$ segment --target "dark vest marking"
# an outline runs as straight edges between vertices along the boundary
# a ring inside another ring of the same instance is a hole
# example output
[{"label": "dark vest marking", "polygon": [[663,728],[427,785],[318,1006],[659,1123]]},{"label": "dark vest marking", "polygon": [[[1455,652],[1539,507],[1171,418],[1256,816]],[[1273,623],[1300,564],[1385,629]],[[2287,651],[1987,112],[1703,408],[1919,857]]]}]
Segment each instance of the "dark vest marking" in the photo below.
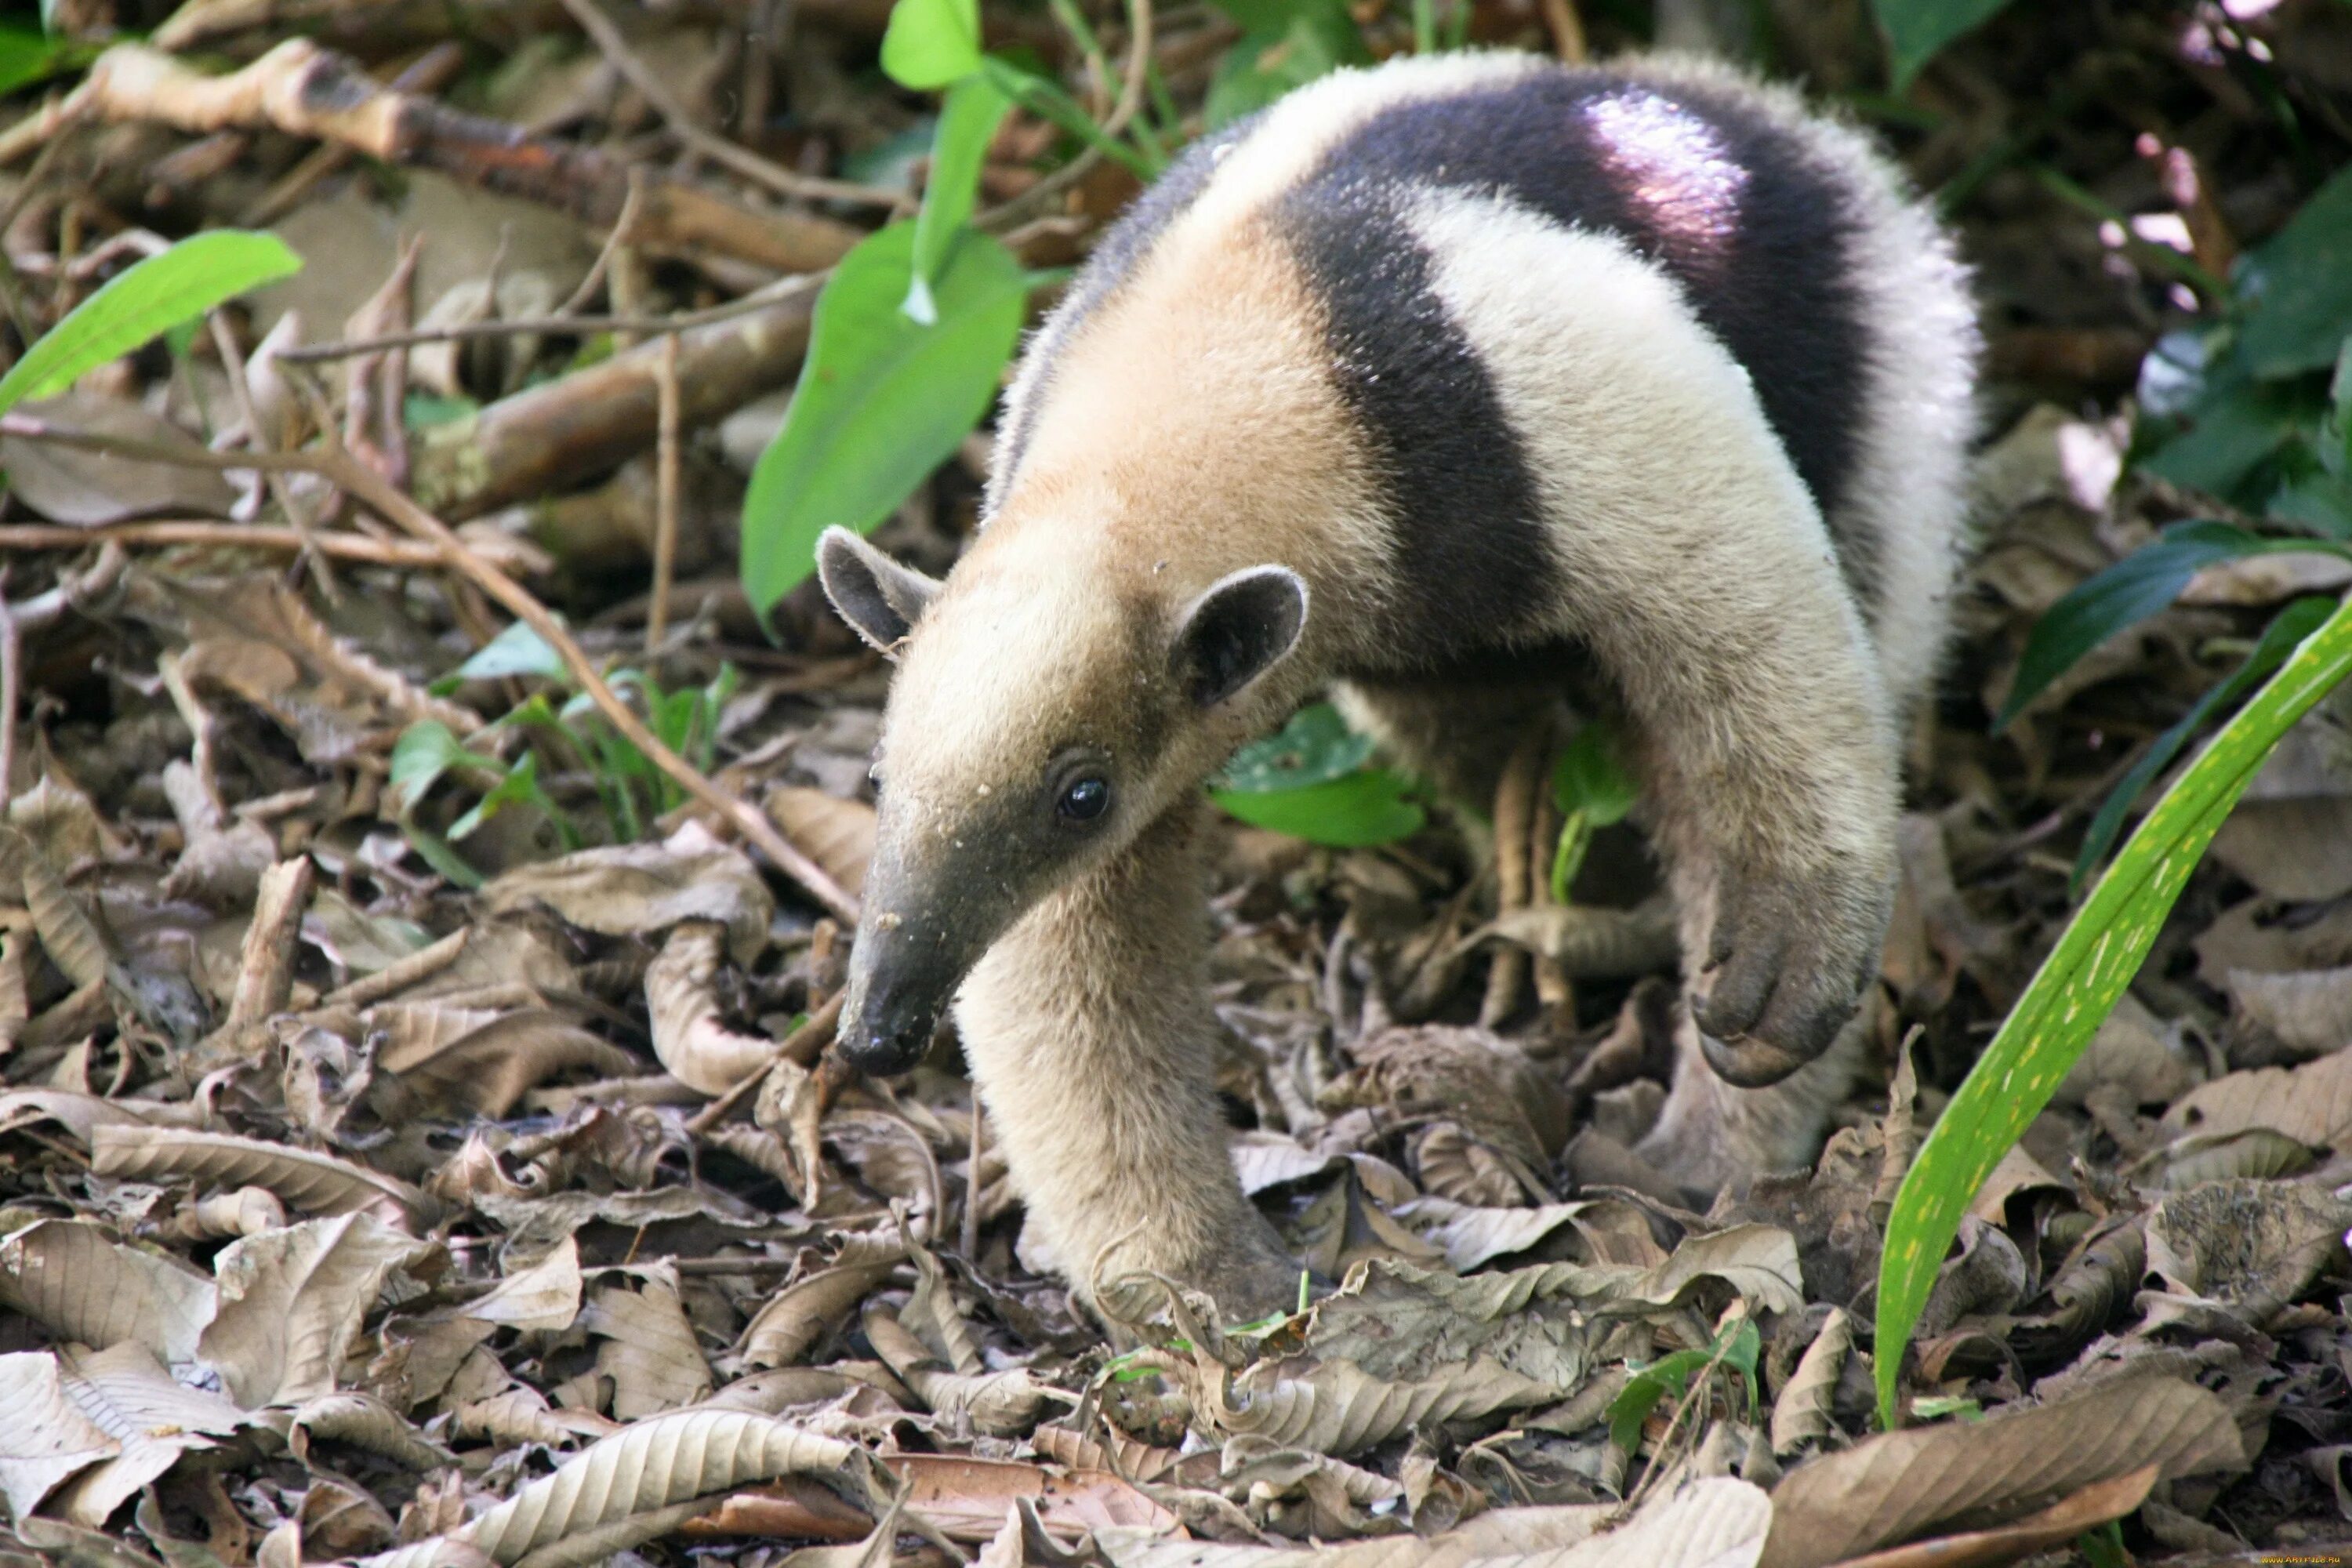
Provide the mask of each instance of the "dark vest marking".
[{"label": "dark vest marking", "polygon": [[1434,291],[1432,260],[1406,225],[1400,187],[1381,166],[1336,159],[1277,202],[1269,216],[1322,305],[1334,383],[1360,427],[1382,482],[1399,549],[1393,574],[1401,590],[1402,624],[1383,630],[1411,664],[1436,668],[1504,644],[1558,602],[1559,591],[1532,475],[1486,367]]},{"label": "dark vest marking", "polygon": [[[1263,112],[1232,123],[1188,146],[1103,234],[1043,331],[1064,344],[1136,269],[1169,226],[1192,205],[1208,185],[1223,153],[1255,129]],[[1000,430],[993,460],[1003,476],[995,491],[1002,494],[1024,456],[1051,384],[1055,365],[1047,360],[1017,420]]]},{"label": "dark vest marking", "polygon": [[[1699,319],[1749,373],[1767,418],[1832,529],[1844,574],[1866,607],[1874,604],[1874,543],[1843,514],[1856,458],[1872,341],[1851,275],[1859,222],[1838,173],[1822,166],[1799,139],[1732,95],[1700,88],[1654,88],[1602,71],[1546,70],[1489,87],[1389,110],[1338,145],[1298,195],[1385,180],[1505,195],[1564,225],[1615,236],[1678,280]],[[1328,235],[1322,267],[1349,341],[1385,347],[1400,326],[1419,334],[1423,296],[1368,293],[1359,279],[1380,262],[1364,252],[1373,234]],[[1421,395],[1412,412],[1423,424],[1463,426],[1486,416],[1484,409]],[[1420,361],[1391,365],[1377,355],[1350,374],[1415,375]],[[1484,601],[1508,580],[1474,578],[1452,590]],[[1694,228],[1717,196],[1723,222],[1706,233]],[[1444,444],[1451,458],[1468,443],[1460,435]]]}]

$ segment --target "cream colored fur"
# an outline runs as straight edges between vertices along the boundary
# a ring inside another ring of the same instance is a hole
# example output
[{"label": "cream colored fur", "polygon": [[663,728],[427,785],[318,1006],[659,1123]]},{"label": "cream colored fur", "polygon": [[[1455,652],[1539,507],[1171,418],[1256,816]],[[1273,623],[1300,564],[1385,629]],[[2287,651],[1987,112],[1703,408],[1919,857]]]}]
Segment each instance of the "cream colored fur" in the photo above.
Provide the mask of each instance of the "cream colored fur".
[{"label": "cream colored fur", "polygon": [[[1295,1279],[1226,1164],[1210,1073],[1214,1025],[1205,988],[1197,788],[1207,771],[1339,670],[1390,661],[1365,631],[1397,592],[1387,573],[1396,525],[1330,379],[1316,300],[1263,221],[1265,206],[1381,108],[1547,68],[1523,57],[1456,57],[1328,78],[1277,105],[1118,288],[1074,326],[1058,317],[1040,332],[1010,396],[1033,430],[1017,472],[1000,477],[990,524],[915,630],[883,739],[884,830],[912,858],[949,858],[971,803],[1032,782],[1069,734],[1130,735],[1150,768],[1118,783],[1125,816],[971,972],[955,1011],[970,1062],[1034,1225],[1075,1282],[1148,1268],[1214,1290],[1236,1312],[1280,1304]],[[1736,89],[1796,122],[1864,196],[1871,323],[1881,338],[1854,507],[1887,568],[1875,603],[1856,605],[1840,575],[1828,531],[1767,425],[1744,372],[1698,322],[1671,280],[1617,245],[1496,199],[1432,190],[1414,209],[1447,310],[1480,352],[1538,481],[1564,595],[1553,630],[1588,645],[1623,692],[1655,793],[1694,973],[1716,957],[1717,910],[1733,905],[1814,977],[1870,970],[1894,878],[1897,721],[1932,678],[1957,548],[1971,329],[1949,250],[1859,137],[1805,119],[1792,98],[1740,82]],[[1695,1182],[1801,1163],[1859,1047],[1853,1029],[1820,1063],[1770,1090],[1731,1090],[1689,1049],[1651,1152]],[[1313,605],[1296,652],[1235,699],[1196,712],[1171,696],[1164,657],[1182,606],[1226,573],[1271,561],[1305,578]],[[1365,689],[1350,706],[1427,752],[1433,701]],[[1657,63],[1650,79],[1732,80],[1711,68]]]}]

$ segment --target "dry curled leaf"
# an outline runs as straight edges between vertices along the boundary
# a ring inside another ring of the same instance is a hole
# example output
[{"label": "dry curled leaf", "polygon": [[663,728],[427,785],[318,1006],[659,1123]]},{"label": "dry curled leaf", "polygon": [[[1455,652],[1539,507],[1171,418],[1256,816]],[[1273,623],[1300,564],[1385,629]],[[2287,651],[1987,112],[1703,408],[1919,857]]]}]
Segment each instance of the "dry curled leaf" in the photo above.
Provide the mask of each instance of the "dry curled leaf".
[{"label": "dry curled leaf", "polygon": [[884,1283],[899,1266],[900,1258],[889,1258],[839,1263],[791,1284],[771,1300],[745,1328],[738,1351],[747,1367],[775,1367],[792,1364],[804,1358],[824,1334],[851,1320],[858,1302]]},{"label": "dry curled leaf", "polygon": [[434,1218],[437,1207],[425,1193],[404,1182],[339,1158],[236,1135],[158,1127],[102,1125],[92,1129],[92,1169],[100,1174],[138,1180],[188,1179],[215,1189],[258,1185],[277,1194],[289,1207],[331,1216],[367,1212],[406,1226],[422,1227]]},{"label": "dry curled leaf", "polygon": [[215,1367],[234,1397],[245,1407],[307,1400],[332,1392],[346,1354],[389,1275],[425,1255],[425,1246],[363,1212],[315,1220],[231,1243],[215,1262],[221,1305],[198,1343],[201,1356]]},{"label": "dry curled leaf", "polygon": [[1920,1535],[1940,1522],[1965,1515],[1976,1522],[2021,1519],[2086,1487],[2155,1466],[2163,1479],[2242,1468],[2246,1462],[2237,1423],[2221,1399],[2195,1384],[2171,1378],[2126,1376],[2052,1405],[2008,1409],[1979,1422],[1914,1428],[1869,1438],[1843,1453],[1820,1458],[1790,1472],[1773,1494],[1773,1524],[1761,1568],[1816,1568]]},{"label": "dry curled leaf", "polygon": [[41,1323],[60,1340],[104,1350],[123,1342],[139,1344],[168,1363],[194,1361],[200,1334],[215,1314],[215,1284],[173,1258],[113,1241],[95,1226],[68,1221],[42,1221],[0,1240],[0,1302]]},{"label": "dry curled leaf", "polygon": [[646,993],[656,1056],[672,1076],[706,1095],[722,1095],[753,1074],[764,1070],[776,1057],[775,1042],[730,1031],[721,1021],[714,989],[726,929],[713,921],[688,921],[676,926],[646,973]]},{"label": "dry curled leaf", "polygon": [[[414,1007],[398,1010],[408,1016],[442,1015],[463,1023],[445,1038],[436,1038],[429,1027],[397,1032],[377,1064],[436,1102],[459,1106],[492,1119],[504,1118],[527,1092],[560,1074],[584,1071],[602,1077],[623,1077],[643,1070],[641,1058],[581,1028],[562,1014],[546,1008],[525,1008],[503,1014],[486,1014],[473,1009]],[[371,1027],[380,1021],[371,1014]]]},{"label": "dry curled leaf", "polygon": [[1775,1400],[1770,1420],[1770,1439],[1774,1454],[1784,1456],[1831,1433],[1832,1399],[1852,1348],[1852,1326],[1843,1310],[1833,1308]]},{"label": "dry curled leaf", "polygon": [[581,1327],[598,1338],[596,1370],[613,1380],[612,1415],[625,1422],[699,1401],[712,1389],[711,1373],[681,1306],[674,1285],[656,1279],[635,1291],[616,1284],[597,1290],[580,1317]]},{"label": "dry curled leaf", "polygon": [[456,1532],[458,1538],[501,1564],[513,1564],[536,1551],[624,1519],[781,1476],[796,1473],[825,1479],[862,1503],[873,1495],[869,1459],[863,1450],[774,1419],[732,1410],[682,1411],[642,1420],[600,1440]]},{"label": "dry curled leaf", "polygon": [[61,1354],[62,1385],[68,1398],[119,1446],[116,1453],[71,1479],[50,1506],[75,1524],[100,1529],[119,1506],[167,1471],[190,1449],[211,1447],[210,1437],[229,1435],[248,1424],[245,1414],[218,1394],[180,1384],[142,1344],[125,1342],[100,1352],[68,1350]]},{"label": "dry curled leaf", "polygon": [[779,828],[853,897],[861,894],[874,847],[877,815],[872,805],[804,786],[781,785],[770,791],[763,804]]},{"label": "dry curled leaf", "polygon": [[47,1351],[0,1355],[0,1405],[9,1412],[8,1421],[0,1424],[0,1489],[15,1520],[24,1521],[54,1489],[72,1476],[121,1452],[119,1441],[90,1419],[65,1392],[58,1358]]},{"label": "dry curled leaf", "polygon": [[509,870],[488,884],[482,896],[493,915],[541,904],[575,925],[607,935],[652,935],[688,920],[716,921],[727,930],[729,953],[738,964],[748,964],[766,945],[773,899],[743,853],[719,844],[699,826],[689,824],[664,842],[597,847]]}]

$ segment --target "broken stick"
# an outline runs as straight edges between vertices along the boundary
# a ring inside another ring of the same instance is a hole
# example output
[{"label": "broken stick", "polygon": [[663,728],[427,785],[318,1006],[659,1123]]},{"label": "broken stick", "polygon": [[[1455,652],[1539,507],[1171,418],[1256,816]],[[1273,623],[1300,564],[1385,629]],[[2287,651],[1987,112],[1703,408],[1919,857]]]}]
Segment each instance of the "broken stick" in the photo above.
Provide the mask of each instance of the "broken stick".
[{"label": "broken stick", "polygon": [[[385,89],[349,58],[299,37],[288,40],[240,69],[217,77],[202,75],[169,55],[142,45],[118,44],[100,56],[75,90],[0,134],[0,165],[14,161],[79,120],[154,121],[203,135],[225,130],[275,130],[345,146],[383,162],[425,168],[555,207],[601,229],[613,226],[629,200],[629,166],[600,151],[537,137],[505,122],[456,111],[431,99]],[[633,226],[637,243],[690,250],[706,249],[787,273],[828,268],[864,237],[857,227],[809,213],[760,212],[698,185],[658,176],[647,181]]]}]

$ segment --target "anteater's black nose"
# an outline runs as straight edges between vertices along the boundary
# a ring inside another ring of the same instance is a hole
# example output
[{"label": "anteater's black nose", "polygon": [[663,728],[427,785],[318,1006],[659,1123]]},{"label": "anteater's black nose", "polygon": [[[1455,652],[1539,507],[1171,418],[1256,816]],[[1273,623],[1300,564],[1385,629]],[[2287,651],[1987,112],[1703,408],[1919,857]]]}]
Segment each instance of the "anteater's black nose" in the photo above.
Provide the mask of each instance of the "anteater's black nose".
[{"label": "anteater's black nose", "polygon": [[937,1026],[937,1012],[929,1005],[892,1005],[890,997],[869,998],[866,1006],[853,1009],[845,1016],[839,1041],[842,1056],[853,1066],[869,1076],[889,1076],[910,1070],[925,1056]]}]

